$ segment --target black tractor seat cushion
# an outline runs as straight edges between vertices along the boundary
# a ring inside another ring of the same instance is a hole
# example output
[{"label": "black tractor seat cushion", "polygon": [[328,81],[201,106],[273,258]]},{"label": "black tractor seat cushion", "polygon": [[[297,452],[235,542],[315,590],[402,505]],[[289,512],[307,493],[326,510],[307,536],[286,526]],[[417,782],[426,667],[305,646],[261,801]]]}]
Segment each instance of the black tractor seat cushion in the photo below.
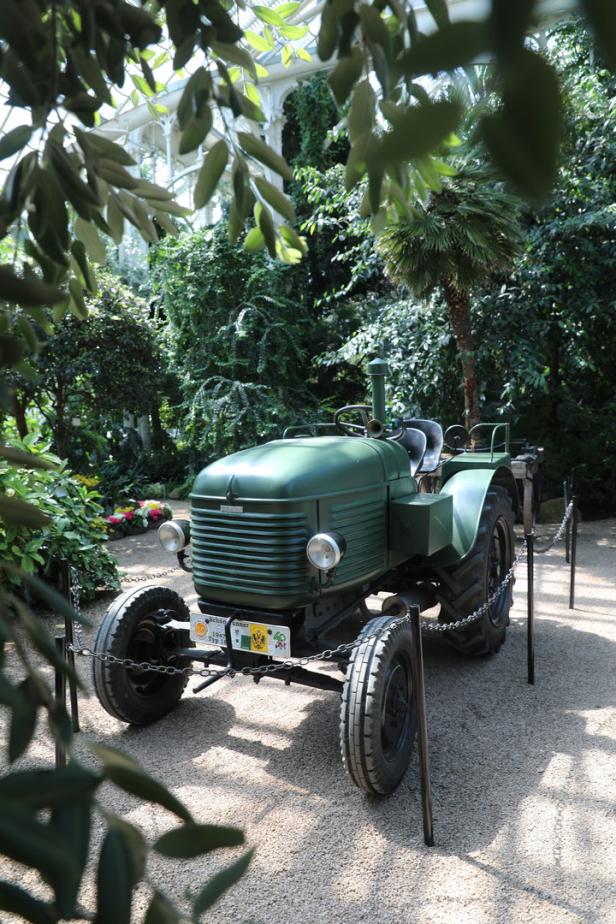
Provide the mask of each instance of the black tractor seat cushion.
[{"label": "black tractor seat cushion", "polygon": [[410,462],[410,470],[412,477],[419,470],[426,451],[427,441],[425,433],[418,429],[405,426],[403,433],[399,441],[408,453]]}]

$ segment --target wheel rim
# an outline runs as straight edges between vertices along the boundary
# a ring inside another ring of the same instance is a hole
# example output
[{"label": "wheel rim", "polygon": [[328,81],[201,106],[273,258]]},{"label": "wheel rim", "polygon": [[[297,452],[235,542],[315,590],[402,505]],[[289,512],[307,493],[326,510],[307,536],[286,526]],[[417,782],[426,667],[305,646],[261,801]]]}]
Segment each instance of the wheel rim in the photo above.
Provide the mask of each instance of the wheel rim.
[{"label": "wheel rim", "polygon": [[[152,615],[146,617],[140,622],[132,636],[127,649],[126,657],[138,662],[146,662],[156,665],[172,666],[177,660],[177,656],[173,652],[178,646],[178,640],[175,630],[165,629],[156,622]],[[127,669],[127,677],[134,692],[142,697],[148,697],[158,693],[171,676],[139,668]]]},{"label": "wheel rim", "polygon": [[[503,517],[499,517],[494,527],[490,543],[487,566],[487,599],[493,594],[502,583],[510,566],[510,542],[508,525]],[[492,624],[498,628],[502,624],[507,612],[507,590],[503,590],[489,610],[489,617]]]},{"label": "wheel rim", "polygon": [[409,733],[410,711],[412,692],[409,666],[402,657],[396,657],[390,663],[387,669],[381,713],[381,739],[384,757],[388,760],[393,760],[404,746]]}]

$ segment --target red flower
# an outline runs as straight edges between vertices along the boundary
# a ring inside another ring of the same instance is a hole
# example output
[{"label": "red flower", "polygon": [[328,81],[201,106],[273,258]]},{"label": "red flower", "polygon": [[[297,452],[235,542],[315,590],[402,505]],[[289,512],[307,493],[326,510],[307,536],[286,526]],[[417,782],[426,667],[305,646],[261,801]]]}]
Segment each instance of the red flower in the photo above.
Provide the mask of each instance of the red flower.
[{"label": "red flower", "polygon": [[124,519],[128,521],[133,520],[135,515],[133,511],[126,511],[124,514]]},{"label": "red flower", "polygon": [[121,519],[118,517],[111,515],[105,518],[107,522],[113,525],[117,525],[121,523]]}]

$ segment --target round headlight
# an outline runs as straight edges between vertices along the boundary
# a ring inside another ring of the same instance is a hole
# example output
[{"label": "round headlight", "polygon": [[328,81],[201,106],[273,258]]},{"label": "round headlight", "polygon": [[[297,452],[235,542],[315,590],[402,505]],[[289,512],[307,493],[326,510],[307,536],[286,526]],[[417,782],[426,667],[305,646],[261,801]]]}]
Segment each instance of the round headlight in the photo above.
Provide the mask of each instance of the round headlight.
[{"label": "round headlight", "polygon": [[336,567],[340,561],[344,552],[345,546],[344,539],[339,534],[319,533],[314,536],[307,542],[306,553],[309,560],[312,565],[320,570],[328,571]]},{"label": "round headlight", "polygon": [[171,520],[161,524],[158,530],[158,536],[161,546],[167,551],[173,553],[179,552],[185,548],[190,541],[190,523],[186,520]]}]

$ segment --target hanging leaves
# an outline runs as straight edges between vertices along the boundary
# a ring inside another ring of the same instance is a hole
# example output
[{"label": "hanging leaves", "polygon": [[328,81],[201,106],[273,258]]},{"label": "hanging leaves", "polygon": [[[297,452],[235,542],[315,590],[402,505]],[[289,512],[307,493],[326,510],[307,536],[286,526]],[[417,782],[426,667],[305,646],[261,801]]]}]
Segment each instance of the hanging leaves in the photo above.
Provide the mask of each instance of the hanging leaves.
[{"label": "hanging leaves", "polygon": [[562,118],[560,94],[555,72],[545,59],[526,48],[522,54],[524,67],[508,73],[502,95],[503,102],[499,111],[482,119],[481,132],[489,151],[507,179],[526,196],[541,198],[550,190],[557,170]]},{"label": "hanging leaves", "polygon": [[611,0],[581,0],[582,10],[588,19],[593,31],[597,45],[608,66],[612,69],[616,69],[616,7]]},{"label": "hanging leaves", "polygon": [[226,141],[222,139],[214,144],[206,156],[200,170],[194,192],[194,200],[195,208],[201,208],[209,202],[227,165],[229,152]]}]

